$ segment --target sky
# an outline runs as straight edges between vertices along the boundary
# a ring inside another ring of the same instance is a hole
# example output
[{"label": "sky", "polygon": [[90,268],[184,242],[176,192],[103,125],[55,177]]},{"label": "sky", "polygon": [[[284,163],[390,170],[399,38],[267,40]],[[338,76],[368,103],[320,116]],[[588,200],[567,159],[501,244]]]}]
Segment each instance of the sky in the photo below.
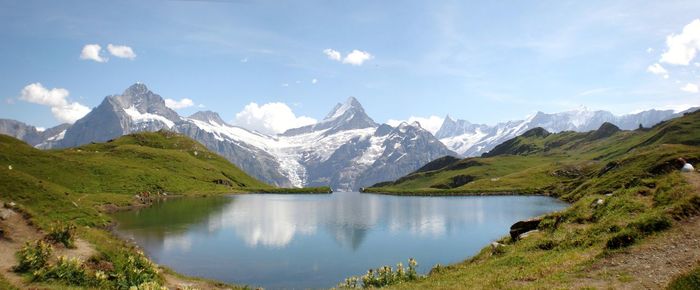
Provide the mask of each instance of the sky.
[{"label": "sky", "polygon": [[166,99],[167,104],[185,117],[199,110],[217,111],[225,121],[271,134],[320,120],[338,103],[353,95],[362,103],[368,114],[378,122],[419,121],[426,128],[435,132],[445,116],[488,124],[523,118],[538,111],[553,113],[583,107],[623,114],[649,109],[681,109],[700,104],[700,1],[262,1],[243,0],[35,1],[0,1],[0,118],[14,119],[43,128],[74,121],[101,103],[106,95],[119,94],[134,83],[141,82]]}]

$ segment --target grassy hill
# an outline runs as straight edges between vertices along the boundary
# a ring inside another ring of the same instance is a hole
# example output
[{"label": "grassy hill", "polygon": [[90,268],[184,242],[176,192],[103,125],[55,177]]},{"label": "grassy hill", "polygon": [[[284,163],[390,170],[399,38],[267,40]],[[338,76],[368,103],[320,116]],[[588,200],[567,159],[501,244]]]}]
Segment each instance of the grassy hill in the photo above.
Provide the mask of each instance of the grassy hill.
[{"label": "grassy hill", "polygon": [[[520,136],[503,143],[482,157],[461,159],[439,159],[423,167],[432,170],[419,170],[395,181],[381,183],[365,189],[366,192],[376,192],[398,194],[418,194],[435,195],[472,194],[498,192],[509,193],[538,193],[562,196],[568,200],[575,200],[576,193],[562,191],[561,186],[566,185],[572,191],[592,177],[601,177],[596,174],[606,168],[625,168],[625,174],[635,170],[643,172],[645,168],[632,167],[632,165],[653,166],[648,162],[659,161],[658,166],[669,165],[681,156],[689,161],[698,161],[697,149],[700,144],[700,111],[679,118],[661,123],[651,128],[632,131],[621,131],[611,124],[603,124],[599,130],[584,133],[568,132],[552,134],[540,128],[533,129]],[[629,163],[630,166],[615,166],[619,163]],[[635,164],[634,160],[647,164]],[[602,180],[596,178],[596,183]]]},{"label": "grassy hill", "polygon": [[95,206],[107,203],[122,205],[130,203],[135,195],[141,192],[179,194],[234,192],[268,190],[273,188],[253,178],[222,157],[208,150],[202,145],[186,137],[169,132],[161,131],[128,135],[105,143],[96,143],[68,149],[43,151],[34,148],[21,141],[5,135],[0,135],[0,194],[4,200],[12,200],[25,206],[27,211],[35,216],[46,217],[37,221],[60,219],[68,219],[91,225],[105,224],[107,220]]},{"label": "grassy hill", "polygon": [[[700,192],[686,180],[697,179],[697,173],[681,174],[678,169],[683,165],[677,158],[682,158],[695,165],[700,161],[700,111],[644,129],[623,132],[608,123],[597,130],[585,133],[567,132],[553,134],[538,128],[502,144],[482,157],[458,160],[442,159],[396,181],[381,183],[364,191],[403,195],[447,195],[513,193],[535,193],[556,196],[572,203],[568,209],[545,216],[539,226],[539,232],[517,242],[508,237],[497,241],[505,245],[497,250],[487,247],[471,259],[451,266],[435,268],[427,278],[414,283],[401,284],[394,287],[407,289],[494,288],[573,288],[586,287],[593,281],[604,281],[602,285],[616,285],[623,287],[638,280],[633,272],[620,272],[596,271],[594,266],[613,256],[624,256],[630,247],[634,248],[653,237],[662,240],[669,230],[688,224],[688,218],[700,214]],[[683,283],[696,279],[699,269],[684,278]],[[662,281],[668,281],[673,277],[650,277]],[[649,267],[665,267],[650,264]]]}]

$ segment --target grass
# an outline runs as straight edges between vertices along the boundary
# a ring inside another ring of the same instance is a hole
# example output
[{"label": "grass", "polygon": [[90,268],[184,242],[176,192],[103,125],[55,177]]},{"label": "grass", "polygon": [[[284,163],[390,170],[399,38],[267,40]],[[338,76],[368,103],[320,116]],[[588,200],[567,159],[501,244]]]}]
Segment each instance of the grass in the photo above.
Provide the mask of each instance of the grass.
[{"label": "grass", "polygon": [[677,277],[668,285],[667,289],[672,290],[698,289],[700,289],[700,266],[698,266],[686,274],[681,275]]},{"label": "grass", "polygon": [[[700,161],[700,113],[694,113],[658,125],[647,131],[622,131],[601,136],[595,132],[583,133],[537,134],[517,138],[498,150],[504,153],[493,156],[458,160],[447,165],[425,166],[437,170],[416,172],[398,180],[367,189],[365,191],[402,195],[463,195],[511,192],[520,194],[534,192],[555,196],[572,203],[570,207],[563,211],[546,215],[540,226],[540,232],[517,242],[505,237],[498,242],[505,244],[497,255],[488,246],[468,260],[433,271],[423,280],[391,286],[400,289],[523,288],[528,289],[551,288],[572,288],[583,271],[594,262],[620,250],[644,241],[646,237],[657,235],[674,226],[677,221],[700,213],[700,197],[678,171],[677,158],[681,157],[694,163]],[[688,289],[688,285],[697,287],[698,269],[672,282],[672,289]],[[473,181],[455,188],[441,189],[435,187],[459,175],[473,176]]]},{"label": "grass", "polygon": [[[111,234],[108,229],[113,220],[104,209],[124,207],[143,203],[135,197],[161,197],[166,195],[193,196],[217,194],[255,192],[275,192],[314,193],[330,192],[329,188],[291,189],[274,188],[253,178],[222,157],[208,150],[202,145],[186,137],[166,131],[131,134],[105,143],[96,143],[68,149],[41,151],[9,136],[0,135],[0,200],[17,202],[17,208],[35,225],[49,233],[50,239],[70,246],[74,236],[85,239],[96,248],[98,255],[91,258],[101,263],[111,265],[114,269],[107,284],[100,284],[94,281],[95,273],[84,265],[68,260],[59,260],[58,264],[44,265],[35,277],[39,286],[50,288],[93,287],[126,288],[146,282],[163,283],[161,274],[148,274],[150,270],[139,270],[140,276],[129,276],[132,270],[145,265],[136,249]],[[0,288],[5,288],[6,280],[0,280]]]}]

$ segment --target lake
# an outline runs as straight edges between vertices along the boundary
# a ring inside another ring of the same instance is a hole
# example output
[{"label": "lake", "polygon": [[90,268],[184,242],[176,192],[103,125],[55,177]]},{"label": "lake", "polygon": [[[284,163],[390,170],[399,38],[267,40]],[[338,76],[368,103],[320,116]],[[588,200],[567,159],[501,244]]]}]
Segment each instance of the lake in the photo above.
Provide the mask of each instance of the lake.
[{"label": "lake", "polygon": [[167,266],[183,274],[272,289],[281,288],[326,288],[335,286],[349,276],[364,274],[370,268],[402,262],[406,266],[408,258],[413,257],[419,262],[418,271],[424,273],[437,263],[444,265],[461,261],[475,254],[492,241],[508,234],[509,228],[516,221],[563,209],[567,204],[554,198],[539,196],[404,197],[359,193],[335,193],[316,195],[253,194],[194,198],[178,198],[158,203],[149,208],[117,213],[115,217],[119,224],[117,230],[122,237],[133,240],[157,263]]}]

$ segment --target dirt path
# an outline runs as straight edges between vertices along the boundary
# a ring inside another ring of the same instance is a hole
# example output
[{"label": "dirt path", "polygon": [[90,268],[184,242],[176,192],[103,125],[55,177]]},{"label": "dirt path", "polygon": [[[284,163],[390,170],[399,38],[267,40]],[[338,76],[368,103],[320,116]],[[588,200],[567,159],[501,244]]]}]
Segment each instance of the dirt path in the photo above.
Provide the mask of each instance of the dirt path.
[{"label": "dirt path", "polygon": [[[44,234],[29,224],[25,218],[20,214],[13,210],[0,207],[0,209],[6,217],[4,220],[0,219],[0,225],[9,232],[4,237],[0,239],[0,275],[4,276],[10,283],[20,288],[26,287],[26,284],[19,275],[15,273],[10,269],[17,264],[15,253],[28,241],[33,241],[43,238]],[[54,256],[64,256],[84,260],[96,253],[91,244],[81,239],[76,239],[76,249],[69,249],[59,246],[54,246]]]},{"label": "dirt path", "polygon": [[[581,278],[576,281],[575,285],[580,288],[617,289],[663,289],[676,276],[687,272],[697,266],[700,261],[700,216],[695,216],[679,223],[670,230],[660,235],[649,238],[639,245],[596,262],[587,269]],[[689,184],[693,185],[697,193],[700,194],[700,173],[685,173],[684,175]]]}]

